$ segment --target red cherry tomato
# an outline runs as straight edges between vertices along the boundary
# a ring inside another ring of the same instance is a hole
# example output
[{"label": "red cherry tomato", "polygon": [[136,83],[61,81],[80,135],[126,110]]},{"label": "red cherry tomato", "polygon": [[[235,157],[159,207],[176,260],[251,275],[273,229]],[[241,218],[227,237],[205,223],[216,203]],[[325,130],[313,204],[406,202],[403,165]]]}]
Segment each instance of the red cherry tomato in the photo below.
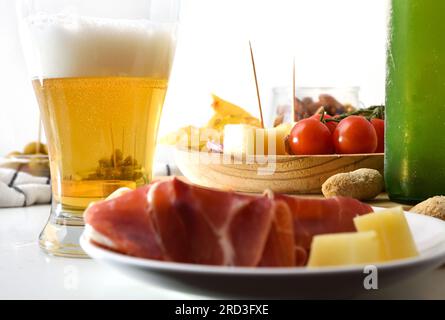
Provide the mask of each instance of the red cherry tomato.
[{"label": "red cherry tomato", "polygon": [[341,121],[334,132],[333,137],[333,143],[338,154],[354,154],[373,153],[376,151],[378,144],[377,133],[370,121],[360,116],[349,116]]},{"label": "red cherry tomato", "polygon": [[[335,130],[338,124],[337,122],[333,121],[330,121],[325,123],[326,127],[327,126],[331,133],[333,133]],[[311,118],[315,119],[319,121],[321,120],[321,114],[316,114],[311,117]],[[329,119],[333,117],[325,113],[324,118],[325,119]]]},{"label": "red cherry tomato", "polygon": [[379,153],[384,153],[384,142],[385,128],[385,124],[384,120],[376,118],[371,120],[372,125],[373,125],[375,130],[377,134],[378,142],[378,146],[376,151],[374,152]]},{"label": "red cherry tomato", "polygon": [[293,154],[298,155],[311,155],[332,154],[334,150],[331,134],[329,130],[324,124],[317,120],[312,118],[308,118],[300,121],[295,125],[290,134],[288,142],[289,142],[289,147]]}]

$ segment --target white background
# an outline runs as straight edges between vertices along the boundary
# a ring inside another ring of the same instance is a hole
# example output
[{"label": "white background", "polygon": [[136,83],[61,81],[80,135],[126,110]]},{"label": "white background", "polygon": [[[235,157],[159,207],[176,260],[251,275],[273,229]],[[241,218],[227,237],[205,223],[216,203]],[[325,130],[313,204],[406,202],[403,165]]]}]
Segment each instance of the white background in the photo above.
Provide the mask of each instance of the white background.
[{"label": "white background", "polygon": [[[203,125],[210,116],[210,93],[215,93],[244,107],[253,113],[257,113],[255,88],[252,76],[247,40],[252,40],[256,57],[263,104],[268,105],[271,99],[271,89],[276,86],[289,85],[291,81],[292,57],[296,57],[297,83],[302,86],[318,86],[325,85],[338,86],[357,85],[361,87],[361,99],[366,105],[384,103],[385,57],[387,0],[276,0],[272,1],[254,0],[185,0],[181,38],[161,126],[161,134],[187,124]],[[0,156],[20,147],[26,143],[37,138],[38,110],[26,72],[17,31],[14,0],[0,0]]]}]

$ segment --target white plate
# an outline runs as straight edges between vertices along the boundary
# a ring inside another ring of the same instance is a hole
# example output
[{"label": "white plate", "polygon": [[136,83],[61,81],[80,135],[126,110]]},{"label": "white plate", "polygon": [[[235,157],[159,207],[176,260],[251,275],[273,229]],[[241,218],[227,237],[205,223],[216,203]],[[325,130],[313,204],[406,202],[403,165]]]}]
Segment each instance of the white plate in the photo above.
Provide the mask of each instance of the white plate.
[{"label": "white plate", "polygon": [[[91,243],[84,234],[80,241],[82,247],[88,255],[100,262],[113,267],[129,276],[144,282],[164,288],[213,297],[250,298],[350,298],[365,293],[364,282],[366,275],[363,267],[346,267],[315,269],[299,268],[259,268],[221,267],[185,264],[157,261],[131,257],[104,249]],[[445,263],[445,222],[440,220],[425,216],[411,213],[406,213],[407,218],[420,253],[420,257],[378,265],[378,285],[379,289],[390,286],[424,272],[435,269]]]}]

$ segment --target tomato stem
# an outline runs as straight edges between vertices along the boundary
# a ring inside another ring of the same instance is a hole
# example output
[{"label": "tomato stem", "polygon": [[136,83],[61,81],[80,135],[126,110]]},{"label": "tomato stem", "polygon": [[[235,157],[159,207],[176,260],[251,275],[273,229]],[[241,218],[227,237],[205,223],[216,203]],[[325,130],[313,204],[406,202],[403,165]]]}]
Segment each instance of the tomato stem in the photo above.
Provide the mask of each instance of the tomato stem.
[{"label": "tomato stem", "polygon": [[324,119],[325,123],[328,122],[339,122],[344,119],[350,116],[356,115],[365,117],[369,120],[375,119],[375,118],[384,120],[384,116],[385,106],[381,105],[377,106],[372,106],[368,108],[364,109],[360,109],[356,111],[343,114],[332,118]]}]

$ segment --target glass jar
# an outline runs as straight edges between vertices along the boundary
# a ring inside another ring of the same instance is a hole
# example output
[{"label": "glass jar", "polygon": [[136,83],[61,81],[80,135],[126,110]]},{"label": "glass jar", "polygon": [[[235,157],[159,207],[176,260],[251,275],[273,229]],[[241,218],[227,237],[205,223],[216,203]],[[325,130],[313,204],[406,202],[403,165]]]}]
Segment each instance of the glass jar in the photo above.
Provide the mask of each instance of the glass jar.
[{"label": "glass jar", "polygon": [[275,118],[274,125],[282,123],[290,123],[313,115],[323,107],[330,114],[334,115],[349,112],[361,106],[359,98],[360,87],[302,87],[296,88],[296,110],[293,110],[292,93],[290,87],[278,87],[273,89],[273,107],[271,108],[273,115],[270,117]]}]

